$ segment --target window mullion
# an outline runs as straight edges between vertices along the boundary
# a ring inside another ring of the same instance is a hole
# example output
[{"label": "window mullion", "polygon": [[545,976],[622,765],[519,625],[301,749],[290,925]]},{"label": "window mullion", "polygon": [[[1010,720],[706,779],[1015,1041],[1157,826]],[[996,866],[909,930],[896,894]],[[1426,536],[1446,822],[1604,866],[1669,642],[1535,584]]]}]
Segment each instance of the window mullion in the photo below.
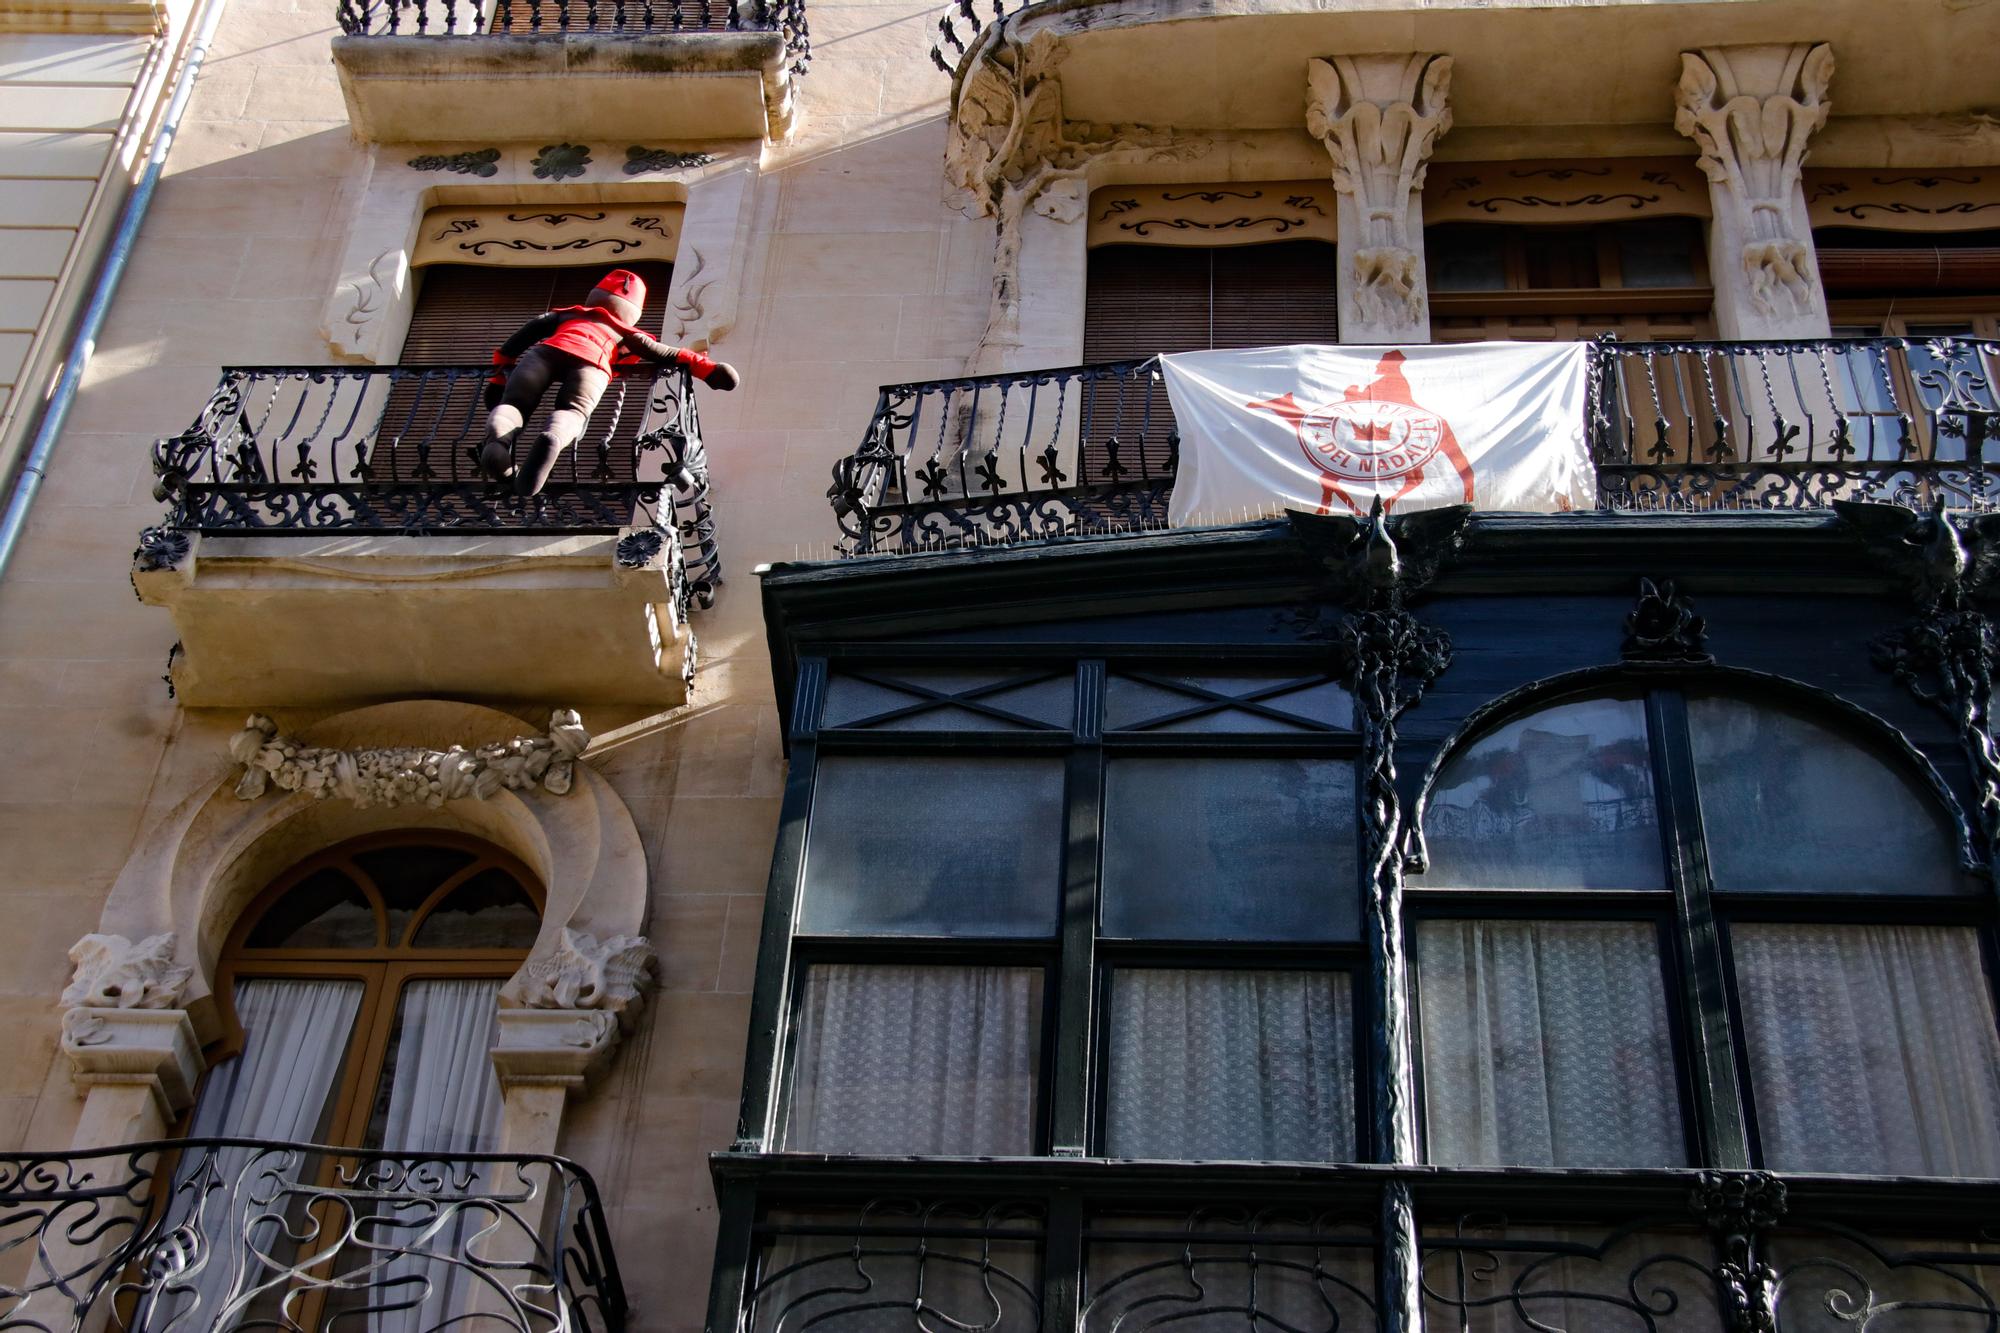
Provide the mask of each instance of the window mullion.
[{"label": "window mullion", "polygon": [[1692,1084],[1701,1157],[1705,1165],[1743,1170],[1750,1166],[1748,1137],[1729,1013],[1724,965],[1713,901],[1713,884],[1701,818],[1685,702],[1677,692],[1658,690],[1649,693],[1647,706],[1660,803],[1664,853],[1675,902],[1676,977],[1690,1052],[1687,1075]]},{"label": "window mullion", "polygon": [[1105,662],[1093,659],[1080,662],[1076,682],[1076,744],[1068,760],[1065,791],[1066,823],[1060,958],[1058,970],[1049,1152],[1064,1156],[1088,1155],[1093,1125],[1093,1034],[1096,1004],[1095,945],[1104,781],[1101,711],[1105,679]]}]

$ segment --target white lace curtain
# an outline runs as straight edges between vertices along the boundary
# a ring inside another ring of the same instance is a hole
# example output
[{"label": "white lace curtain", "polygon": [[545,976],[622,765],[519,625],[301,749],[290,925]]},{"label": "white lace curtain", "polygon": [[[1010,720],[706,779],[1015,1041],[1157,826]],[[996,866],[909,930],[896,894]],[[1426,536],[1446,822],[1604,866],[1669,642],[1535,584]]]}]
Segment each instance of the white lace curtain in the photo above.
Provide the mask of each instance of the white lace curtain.
[{"label": "white lace curtain", "polygon": [[1657,928],[1652,922],[1453,921],[1423,922],[1416,931],[1428,1158],[1435,1164],[1576,1167],[1682,1166],[1686,1158]]},{"label": "white lace curtain", "polygon": [[1730,935],[1764,1163],[1778,1170],[1981,1177],[2000,1177],[2000,1038],[1976,931],[1957,927],[1760,924],[1733,926]]},{"label": "white lace curtain", "polygon": [[1355,1150],[1351,993],[1347,975],[1332,972],[1122,969],[1114,974],[1110,1011],[1107,1152],[1113,1157],[1299,1161],[1350,1161]]},{"label": "white lace curtain", "polygon": [[1042,974],[1039,969],[839,964],[808,969],[794,1065],[794,1086],[786,1142],[788,1149],[851,1154],[1021,1155],[1034,1151],[1040,1042]]}]

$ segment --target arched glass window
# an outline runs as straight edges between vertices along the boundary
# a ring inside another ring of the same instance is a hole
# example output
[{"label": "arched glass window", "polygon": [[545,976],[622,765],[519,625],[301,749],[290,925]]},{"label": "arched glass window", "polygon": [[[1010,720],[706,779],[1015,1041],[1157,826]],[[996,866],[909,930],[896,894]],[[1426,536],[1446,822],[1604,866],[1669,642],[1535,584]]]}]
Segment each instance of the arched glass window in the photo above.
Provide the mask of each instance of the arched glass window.
[{"label": "arched glass window", "polygon": [[497,1147],[500,1095],[489,1057],[498,989],[523,961],[539,930],[541,890],[514,858],[473,840],[438,834],[398,833],[346,842],[294,868],[252,903],[224,949],[219,990],[231,999],[229,1054],[211,1070],[192,1116],[193,1136],[231,1136],[422,1152],[489,1151]]},{"label": "arched glass window", "polygon": [[2000,1023],[1988,957],[1995,928],[1989,894],[1959,868],[1955,836],[1911,762],[1784,698],[1658,689],[1561,700],[1490,728],[1449,758],[1428,796],[1424,827],[1431,863],[1409,892],[1429,1159],[1435,1163],[1594,1167],[1664,1166],[1741,1158],[1779,1170],[1962,1176],[2000,1175]]}]

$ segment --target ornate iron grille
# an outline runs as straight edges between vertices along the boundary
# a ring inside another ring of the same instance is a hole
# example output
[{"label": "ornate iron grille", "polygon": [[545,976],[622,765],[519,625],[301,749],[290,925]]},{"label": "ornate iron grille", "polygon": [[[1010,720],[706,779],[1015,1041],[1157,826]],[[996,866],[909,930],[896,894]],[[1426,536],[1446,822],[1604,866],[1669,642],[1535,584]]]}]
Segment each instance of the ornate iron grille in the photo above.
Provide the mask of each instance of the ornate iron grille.
[{"label": "ornate iron grille", "polygon": [[341,31],[348,36],[517,35],[574,33],[626,36],[646,36],[727,32],[775,32],[782,35],[795,72],[804,73],[811,57],[804,0],[339,0],[336,12]]},{"label": "ornate iron grille", "polygon": [[558,1158],[465,1154],[404,1155],[248,1140],[204,1139],[137,1144],[90,1153],[0,1155],[0,1252],[8,1257],[0,1293],[0,1327],[45,1330],[121,1329],[163,1333],[249,1326],[297,1330],[382,1326],[412,1333],[471,1326],[541,1333],[623,1329],[627,1306],[595,1184],[582,1168]]},{"label": "ornate iron grille", "polygon": [[[1587,431],[1602,509],[1639,512],[1726,509],[1812,509],[1844,497],[1985,508],[2000,502],[2000,480],[1986,467],[2000,441],[2000,397],[1993,385],[2000,344],[1976,339],[1884,339],[1782,343],[1595,344]],[[846,554],[946,549],[1078,534],[1129,532],[1165,526],[1181,443],[1153,359],[884,386],[861,448],[835,464],[829,495]]]},{"label": "ornate iron grille", "polygon": [[[193,426],[154,445],[155,496],[169,505],[163,529],[226,535],[322,535],[327,532],[529,534],[609,533],[646,524],[680,541],[694,590],[705,599],[719,576],[707,467],[690,375],[682,368],[658,375],[647,394],[640,377],[615,378],[582,439],[564,455],[543,495],[523,500],[481,474],[474,461],[486,424],[480,390],[491,367],[229,367]],[[634,437],[619,424],[650,410],[653,428]]]},{"label": "ornate iron grille", "polygon": [[[1299,1333],[1786,1333],[1992,1332],[2000,1327],[2000,1248],[1991,1225],[1990,1183],[1790,1176],[1759,1172],[1498,1170],[1089,1161],[846,1160],[733,1155],[715,1163],[726,1216],[747,1217],[746,1268],[719,1267],[710,1327],[720,1330],[846,1329],[1018,1333],[1060,1328],[1123,1333],[1191,1328]],[[915,1192],[863,1195],[869,1184]],[[737,1250],[726,1220],[722,1254]]]}]

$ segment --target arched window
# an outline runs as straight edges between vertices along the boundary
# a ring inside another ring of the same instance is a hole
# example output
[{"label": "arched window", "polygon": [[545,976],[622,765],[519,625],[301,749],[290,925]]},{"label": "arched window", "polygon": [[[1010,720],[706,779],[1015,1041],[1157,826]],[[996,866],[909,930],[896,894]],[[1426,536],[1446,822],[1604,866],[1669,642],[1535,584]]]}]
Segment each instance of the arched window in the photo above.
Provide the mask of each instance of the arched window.
[{"label": "arched window", "polygon": [[1426,1139],[1432,1163],[1592,1167],[1740,1164],[1746,1143],[1754,1163],[1774,1170],[1962,1176],[2000,1175],[2000,1033],[1991,965],[1995,920],[1990,893],[1958,867],[1957,842],[1916,762],[1779,692],[1744,696],[1661,688],[1566,698],[1486,729],[1443,764],[1425,804],[1429,869],[1409,885]]},{"label": "arched window", "polygon": [[211,1069],[193,1113],[191,1135],[243,1137],[418,1152],[493,1151],[498,1145],[500,1094],[490,1061],[498,989],[524,960],[539,930],[541,889],[516,860],[475,840],[431,833],[395,833],[346,842],[295,867],[255,901],[232,932],[222,959],[218,992],[231,1000],[229,1054]]}]

